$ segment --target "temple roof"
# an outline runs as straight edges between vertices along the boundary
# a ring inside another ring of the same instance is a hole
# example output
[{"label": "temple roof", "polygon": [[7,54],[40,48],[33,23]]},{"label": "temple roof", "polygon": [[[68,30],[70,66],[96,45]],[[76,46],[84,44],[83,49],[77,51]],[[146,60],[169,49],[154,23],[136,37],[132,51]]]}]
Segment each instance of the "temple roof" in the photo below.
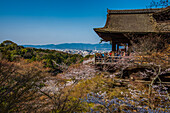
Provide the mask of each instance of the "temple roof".
[{"label": "temple roof", "polygon": [[138,14],[149,13],[153,13],[161,10],[161,8],[156,8],[158,9],[140,9],[126,10],[108,10],[110,9],[107,10],[108,14]]},{"label": "temple roof", "polygon": [[154,18],[158,21],[163,21],[170,20],[170,6],[166,8],[165,8],[160,11],[155,12],[153,15]]},{"label": "temple roof", "polygon": [[[94,28],[95,32],[100,33],[147,33],[164,32],[169,33],[170,31],[170,17],[169,13],[170,11],[170,7],[168,7],[166,8],[148,9],[144,9],[126,10],[108,10],[107,19],[105,26],[102,28]],[[166,19],[161,19],[164,21],[158,21],[156,17],[160,17],[158,16],[161,15],[166,16]],[[163,29],[161,28],[164,27]]]}]

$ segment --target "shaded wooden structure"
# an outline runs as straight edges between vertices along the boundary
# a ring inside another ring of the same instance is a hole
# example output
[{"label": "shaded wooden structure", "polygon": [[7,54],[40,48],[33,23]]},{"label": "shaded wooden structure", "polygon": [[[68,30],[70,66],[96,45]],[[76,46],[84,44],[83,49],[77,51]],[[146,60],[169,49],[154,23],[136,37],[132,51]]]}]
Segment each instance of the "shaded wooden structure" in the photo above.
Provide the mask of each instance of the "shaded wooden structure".
[{"label": "shaded wooden structure", "polygon": [[126,36],[127,33],[130,33],[140,35],[144,35],[152,33],[163,34],[169,35],[170,33],[170,6],[166,8],[149,9],[145,9],[127,10],[107,10],[108,14],[107,15],[107,20],[105,26],[102,28],[94,28],[94,30],[98,35],[98,36],[102,38],[103,41],[110,41],[112,44],[112,51],[118,51],[120,45],[122,44],[129,47],[130,48],[131,45],[130,40]]}]

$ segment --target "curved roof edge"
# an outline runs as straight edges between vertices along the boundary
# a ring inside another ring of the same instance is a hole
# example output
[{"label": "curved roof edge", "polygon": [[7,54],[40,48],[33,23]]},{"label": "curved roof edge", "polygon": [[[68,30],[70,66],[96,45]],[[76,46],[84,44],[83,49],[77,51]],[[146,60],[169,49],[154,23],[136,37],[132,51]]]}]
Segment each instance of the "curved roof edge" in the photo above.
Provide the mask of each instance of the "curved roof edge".
[{"label": "curved roof edge", "polygon": [[[158,21],[154,21],[157,23],[154,24],[151,22],[151,25],[150,24],[146,24],[146,25],[150,26],[153,25],[154,28],[150,29],[146,26],[144,26],[148,29],[132,29],[132,30],[128,28],[120,29],[114,25],[111,24],[112,20],[113,22],[114,20],[117,25],[119,23],[116,23],[116,20],[113,19],[114,15],[115,13],[116,19],[122,17],[121,18],[121,19],[124,17],[118,16],[117,15],[125,14],[124,13],[128,15],[129,15],[133,14],[131,15],[138,13],[143,15],[141,16],[146,16],[141,13],[149,14],[151,13],[154,20],[153,14],[157,14],[162,13],[168,11],[169,11],[170,7],[170,6],[169,6],[165,8],[149,9],[141,9],[125,10],[108,10],[108,13],[106,23],[104,27],[100,28],[94,28],[95,33],[96,32],[107,33],[140,33],[138,32],[143,33],[170,33],[170,25],[169,23],[170,21],[166,21],[162,24],[157,22]],[[161,30],[157,28],[163,27],[164,29],[165,24],[168,26],[165,28],[169,30]],[[152,18],[151,19],[149,15],[148,18],[145,18],[149,21],[147,22],[150,22]],[[139,24],[136,25],[140,28],[144,28],[140,26],[139,25]],[[131,24],[129,26],[134,24],[135,22],[135,20],[133,24],[131,21]],[[108,24],[110,25],[108,28]],[[113,16],[112,13],[113,13],[114,13]],[[111,14],[109,14],[110,12]],[[124,26],[123,24],[122,26]],[[127,27],[126,25],[125,27]]]},{"label": "curved roof edge", "polygon": [[108,14],[131,14],[129,13],[133,14],[137,14],[148,13],[153,13],[158,12],[164,9],[167,9],[165,8],[156,8],[152,9],[136,9],[122,10],[111,10],[107,9]]},{"label": "curved roof edge", "polygon": [[168,13],[170,10],[170,6],[169,6],[165,8],[163,8],[163,9],[159,11],[154,13],[153,15],[158,15],[162,13]]},{"label": "curved roof edge", "polygon": [[146,33],[158,33],[162,34],[166,33],[170,33],[170,31],[150,31],[146,32],[148,31],[142,32],[138,31],[140,32],[130,31],[124,31],[126,30],[122,31],[114,31],[107,28],[93,28],[93,29],[97,34],[97,32],[106,33],[137,33],[141,34]]}]

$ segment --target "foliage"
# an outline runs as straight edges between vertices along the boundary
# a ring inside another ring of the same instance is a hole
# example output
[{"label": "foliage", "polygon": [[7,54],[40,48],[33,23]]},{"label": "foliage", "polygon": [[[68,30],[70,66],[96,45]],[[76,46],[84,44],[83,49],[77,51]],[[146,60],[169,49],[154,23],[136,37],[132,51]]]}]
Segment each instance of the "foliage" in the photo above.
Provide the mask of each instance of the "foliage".
[{"label": "foliage", "polygon": [[84,58],[86,59],[93,58],[95,56],[93,55],[86,55]]},{"label": "foliage", "polygon": [[138,53],[141,53],[142,55],[146,54],[149,55],[154,53],[157,52],[162,52],[166,50],[169,46],[168,42],[169,38],[168,37],[164,37],[159,35],[150,34],[142,37],[141,37],[133,35],[131,36],[130,37],[132,45],[132,52],[140,54]]},{"label": "foliage", "polygon": [[155,7],[156,8],[161,7],[165,7],[169,6],[170,3],[169,0],[152,0],[152,1],[148,7],[151,8]]},{"label": "foliage", "polygon": [[[108,98],[107,100],[105,94],[101,94],[91,93],[89,94],[88,94],[84,101],[88,102],[86,103],[92,103],[96,105],[94,106],[99,108],[95,109],[97,108],[92,108],[91,107],[90,112],[104,112],[111,113],[115,112],[132,113],[148,113],[146,112],[153,113],[157,113],[155,112],[164,113],[170,113],[169,106],[167,106],[169,102],[165,101],[165,106],[160,105],[154,109],[149,108],[146,103],[147,99],[148,98],[140,98],[140,100],[138,100],[132,97],[125,97],[122,99],[115,97],[109,100]],[[138,95],[134,94],[135,95],[138,97]],[[135,91],[139,92],[136,90],[135,90]],[[141,90],[140,93],[142,93]],[[99,107],[100,105],[100,109]]]},{"label": "foliage", "polygon": [[[10,61],[16,61],[22,58],[26,59],[32,62],[33,61],[43,61],[44,67],[48,67],[52,70],[49,71],[54,73],[54,75],[59,72],[61,72],[63,71],[60,66],[61,65],[66,65],[68,66],[75,63],[79,61],[82,57],[81,55],[74,54],[74,55],[61,52],[56,51],[54,50],[50,50],[30,48],[24,48],[23,46],[19,46],[13,42],[7,40],[0,44],[0,52],[3,59],[6,59]],[[58,64],[60,65],[55,65]]]},{"label": "foliage", "polygon": [[29,112],[34,111],[37,109],[39,109],[38,103],[35,101],[43,94],[38,93],[40,88],[41,89],[44,85],[43,84],[43,80],[46,75],[48,70],[43,68],[42,64],[38,62],[36,62],[30,63],[24,60],[22,60],[19,62],[14,62],[16,63],[5,61],[7,60],[1,60],[0,63],[0,112],[4,113],[11,112],[25,111]]},{"label": "foliage", "polygon": [[[47,90],[42,91],[40,91],[50,99],[51,100],[47,103],[50,104],[52,107],[52,112],[57,113],[64,113],[62,112],[68,113],[77,112],[81,112],[85,110],[83,103],[81,103],[80,99],[83,93],[84,92],[74,92],[74,88],[76,84],[77,83],[74,83],[69,86],[67,86],[67,82],[71,82],[69,81],[68,81],[62,78],[58,78],[56,82],[58,83],[54,86],[58,89],[57,90],[56,92],[50,91],[45,91]],[[75,93],[76,93],[76,95],[72,94]]]},{"label": "foliage", "polygon": [[[80,68],[80,64],[73,65],[64,73],[48,79],[50,74],[49,72],[55,73],[60,68],[64,68],[76,62],[80,59],[84,60],[93,57],[89,55],[84,58],[78,55],[72,55],[52,50],[47,50],[31,48],[25,48],[9,41],[4,42],[0,45],[1,57],[8,60],[0,60],[0,67],[0,112],[33,112],[46,109],[49,111],[59,113],[70,112],[144,112],[169,112],[169,96],[168,89],[162,83],[161,75],[166,75],[169,71],[169,45],[166,41],[159,37],[152,36],[146,37],[135,38],[132,42],[133,52],[129,58],[123,58],[114,63],[113,64],[113,70],[119,71],[111,75],[106,72],[95,73],[91,66],[83,64],[85,65]],[[113,78],[118,75],[124,77],[125,75],[124,70],[131,68],[137,68],[141,66],[144,70],[139,70],[136,74],[137,76],[150,78],[151,82],[150,84],[137,84],[131,80],[132,85],[128,85],[120,80]],[[52,79],[54,86],[51,91],[47,86]],[[45,78],[47,82],[43,82]],[[16,61],[14,62],[8,62],[10,61]],[[159,84],[155,84],[159,82]]]},{"label": "foliage", "polygon": [[[45,95],[50,98],[51,102],[53,106],[53,110],[51,111],[59,113],[67,112],[71,113],[72,112],[87,112],[89,111],[89,107],[93,107],[95,105],[93,104],[87,103],[83,101],[82,101],[86,96],[88,93],[93,92],[98,93],[103,92],[103,93],[107,91],[109,98],[113,96],[117,96],[119,97],[120,92],[126,90],[126,88],[119,88],[115,87],[116,85],[116,83],[110,78],[106,78],[106,77],[102,75],[98,75],[90,79],[84,80],[75,81],[65,80],[61,78],[58,78],[57,85],[56,83],[57,92],[46,92]],[[67,85],[70,83],[68,82],[74,82],[70,85]]]}]

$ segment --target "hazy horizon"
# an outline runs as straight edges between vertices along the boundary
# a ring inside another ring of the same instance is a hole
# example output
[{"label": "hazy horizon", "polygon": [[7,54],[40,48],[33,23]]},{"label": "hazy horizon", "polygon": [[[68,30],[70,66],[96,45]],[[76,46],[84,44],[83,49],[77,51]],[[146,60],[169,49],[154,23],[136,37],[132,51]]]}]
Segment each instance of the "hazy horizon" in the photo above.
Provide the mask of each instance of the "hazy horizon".
[{"label": "hazy horizon", "polygon": [[24,45],[54,45],[67,44],[109,44],[109,42],[96,43],[85,43],[81,42],[75,43],[77,42],[73,43],[66,43],[68,42],[64,43],[54,44],[53,43],[45,44],[21,44]]},{"label": "hazy horizon", "polygon": [[84,1],[76,0],[71,0],[73,1],[67,0],[62,1],[56,0],[16,0],[0,0],[0,42],[6,40],[10,40],[20,45],[43,45],[50,44],[73,43],[90,43],[95,44],[100,42],[100,38],[98,36],[94,31],[93,28],[98,28],[104,26],[106,22],[107,8],[110,9],[117,9],[115,10],[124,9],[141,9],[146,7],[153,0],[123,0],[119,1],[115,0],[88,0]]}]

